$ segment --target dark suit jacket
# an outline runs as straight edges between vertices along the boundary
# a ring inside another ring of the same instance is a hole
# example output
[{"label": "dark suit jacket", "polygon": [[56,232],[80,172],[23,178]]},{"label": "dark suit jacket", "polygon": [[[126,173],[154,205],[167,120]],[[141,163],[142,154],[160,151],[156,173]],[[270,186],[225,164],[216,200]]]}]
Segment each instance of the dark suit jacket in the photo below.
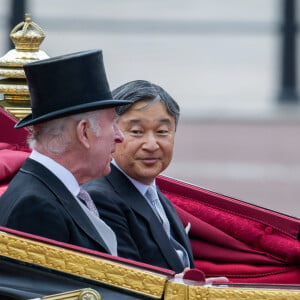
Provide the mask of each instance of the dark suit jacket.
[{"label": "dark suit jacket", "polygon": [[29,158],[28,158],[20,170],[11,182],[7,190],[0,199],[0,225],[21,231],[41,236],[63,242],[107,253],[109,252],[104,242],[72,194],[67,189],[63,183],[51,172],[41,164]]},{"label": "dark suit jacket", "polygon": [[[86,190],[88,190],[98,208],[100,215],[116,234],[118,243],[118,255],[127,258],[135,260],[165,268],[171,269],[178,273],[183,271],[183,266],[169,240],[161,224],[144,198],[126,176],[119,171],[115,166],[111,165],[112,170],[108,176],[96,179],[84,185]],[[173,237],[184,246],[188,253],[193,268],[193,261],[190,243],[183,226],[174,208],[168,199],[158,190],[159,197],[165,210],[167,216],[170,222]]]}]

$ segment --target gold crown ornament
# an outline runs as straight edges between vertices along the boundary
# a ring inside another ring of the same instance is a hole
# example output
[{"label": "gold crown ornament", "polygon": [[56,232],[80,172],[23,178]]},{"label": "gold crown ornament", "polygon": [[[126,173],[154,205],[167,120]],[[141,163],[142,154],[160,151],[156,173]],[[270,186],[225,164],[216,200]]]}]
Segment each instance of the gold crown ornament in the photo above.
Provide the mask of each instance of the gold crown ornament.
[{"label": "gold crown ornament", "polygon": [[0,94],[3,94],[3,100],[0,101],[0,105],[7,111],[18,119],[20,119],[31,113],[29,92],[23,67],[24,64],[35,61],[45,59],[50,57],[45,52],[38,49],[45,38],[45,34],[41,27],[35,23],[31,21],[31,17],[27,14],[25,14],[25,20],[14,27],[10,33],[10,37],[16,48],[7,52],[4,56],[0,57]]}]

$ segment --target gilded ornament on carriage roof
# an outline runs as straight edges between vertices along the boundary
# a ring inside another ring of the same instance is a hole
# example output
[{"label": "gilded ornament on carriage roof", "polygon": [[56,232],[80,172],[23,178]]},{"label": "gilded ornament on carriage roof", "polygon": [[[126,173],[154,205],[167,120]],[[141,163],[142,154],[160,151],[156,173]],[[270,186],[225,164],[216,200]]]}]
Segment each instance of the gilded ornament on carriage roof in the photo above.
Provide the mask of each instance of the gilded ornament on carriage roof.
[{"label": "gilded ornament on carriage roof", "polygon": [[48,58],[49,56],[43,51],[38,49],[45,38],[45,34],[41,27],[32,21],[30,16],[26,13],[24,21],[16,25],[10,32],[10,37],[15,46],[15,49],[9,50],[4,56],[0,57],[0,94],[3,94],[3,99],[0,103],[6,110],[17,118],[20,119],[31,113],[29,92],[23,67],[24,64],[35,61]]}]

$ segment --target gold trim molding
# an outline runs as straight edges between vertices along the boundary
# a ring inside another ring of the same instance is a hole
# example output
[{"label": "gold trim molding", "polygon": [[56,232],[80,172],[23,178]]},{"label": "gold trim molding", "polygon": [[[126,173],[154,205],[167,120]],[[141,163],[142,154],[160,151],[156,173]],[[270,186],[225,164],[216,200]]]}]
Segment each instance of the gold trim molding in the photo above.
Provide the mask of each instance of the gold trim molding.
[{"label": "gold trim molding", "polygon": [[174,281],[172,280],[167,282],[164,300],[194,300],[192,299],[201,300],[239,300],[243,299],[250,300],[300,300],[300,285],[299,290],[293,289],[272,289],[271,287],[267,288],[258,288],[253,285],[253,288],[247,288],[241,287],[241,288],[226,286],[226,285],[218,287],[219,286],[211,286],[191,285],[180,282]]},{"label": "gold trim molding", "polygon": [[[242,299],[253,300],[296,300],[300,299],[300,286],[282,287],[272,287],[272,285],[260,287],[254,285],[237,287],[224,284],[219,286],[205,285],[193,281],[171,278],[164,274],[157,273],[122,263],[88,254],[82,253],[23,237],[20,237],[13,234],[0,231],[0,255],[6,257],[54,270],[59,271],[116,287],[142,295],[149,296],[154,299],[175,300],[238,300]],[[73,300],[76,295],[78,295],[78,291],[69,292],[70,298],[41,298],[44,300],[56,300],[60,299]],[[86,300],[85,297],[80,300]],[[94,298],[86,298],[90,300]],[[58,296],[59,294],[51,296]]]},{"label": "gold trim molding", "polygon": [[155,298],[161,299],[165,286],[167,280],[167,276],[140,269],[136,267],[130,266],[90,255],[81,253],[36,241],[14,236],[14,235],[0,231],[0,255],[10,258],[37,265],[51,269],[93,280],[130,291]]}]

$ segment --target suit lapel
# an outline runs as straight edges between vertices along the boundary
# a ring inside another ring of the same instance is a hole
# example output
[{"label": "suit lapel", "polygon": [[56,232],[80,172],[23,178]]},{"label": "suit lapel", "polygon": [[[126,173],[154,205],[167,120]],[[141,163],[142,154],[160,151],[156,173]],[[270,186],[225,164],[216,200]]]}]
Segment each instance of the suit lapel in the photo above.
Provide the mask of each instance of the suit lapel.
[{"label": "suit lapel", "polygon": [[138,214],[144,218],[149,225],[153,236],[163,255],[165,259],[171,267],[175,269],[182,265],[182,264],[176,252],[172,246],[170,241],[166,233],[162,227],[158,219],[154,214],[152,209],[144,198],[126,176],[113,165],[111,165],[111,173],[106,177],[114,189],[127,204]]},{"label": "suit lapel", "polygon": [[33,176],[37,178],[45,185],[46,185],[51,192],[56,195],[58,201],[65,207],[66,211],[72,218],[77,225],[92,239],[97,243],[101,245],[109,254],[110,252],[102,238],[99,234],[74,197],[60,180],[51,172],[41,164],[29,158],[22,167],[21,170],[26,173],[29,173]]},{"label": "suit lapel", "polygon": [[193,256],[190,244],[189,239],[182,225],[182,223],[178,216],[175,212],[174,208],[170,202],[161,192],[159,188],[160,187],[157,187],[159,198],[160,199],[165,211],[171,226],[170,226],[176,234],[177,235],[173,237],[187,250],[188,254],[191,262],[193,260]]}]

